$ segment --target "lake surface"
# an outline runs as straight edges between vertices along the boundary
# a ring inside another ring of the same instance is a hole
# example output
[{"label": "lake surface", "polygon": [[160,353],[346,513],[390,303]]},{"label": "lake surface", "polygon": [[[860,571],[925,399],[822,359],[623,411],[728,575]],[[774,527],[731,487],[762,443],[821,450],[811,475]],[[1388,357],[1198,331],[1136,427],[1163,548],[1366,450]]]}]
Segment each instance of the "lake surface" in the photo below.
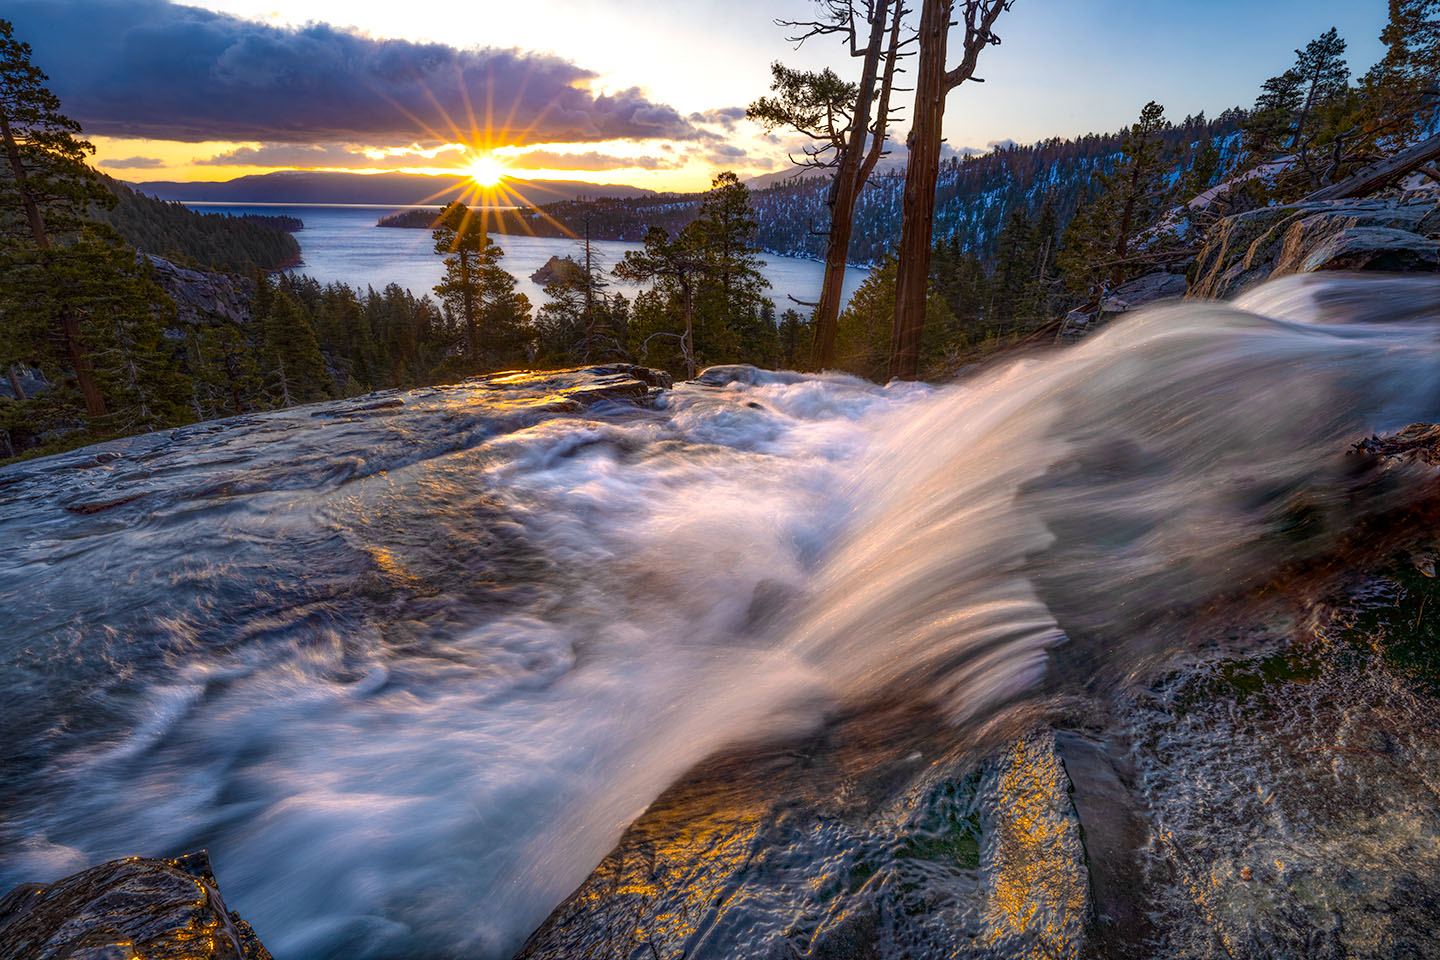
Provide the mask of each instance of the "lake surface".
[{"label": "lake surface", "polygon": [[[381,205],[328,205],[197,203],[186,205],[198,211],[240,214],[286,215],[301,218],[305,228],[296,234],[305,261],[293,272],[309,275],[323,283],[340,282],[363,290],[370,285],[378,290],[393,281],[419,295],[431,292],[443,275],[442,258],[434,252],[429,230],[376,227],[379,218],[409,208]],[[542,287],[529,277],[555,254],[583,260],[583,243],[569,239],[506,235],[497,237],[506,255],[501,264],[518,279],[518,288],[537,307],[546,302]],[[769,295],[780,312],[794,305],[788,297],[812,302],[818,299],[823,277],[823,263],[766,254],[762,272],[772,285]],[[639,249],[640,244],[617,241],[592,241],[592,253],[607,271],[630,249]],[[843,288],[846,303],[869,272],[864,269],[848,268]],[[612,289],[632,295],[637,288],[612,279]]]}]

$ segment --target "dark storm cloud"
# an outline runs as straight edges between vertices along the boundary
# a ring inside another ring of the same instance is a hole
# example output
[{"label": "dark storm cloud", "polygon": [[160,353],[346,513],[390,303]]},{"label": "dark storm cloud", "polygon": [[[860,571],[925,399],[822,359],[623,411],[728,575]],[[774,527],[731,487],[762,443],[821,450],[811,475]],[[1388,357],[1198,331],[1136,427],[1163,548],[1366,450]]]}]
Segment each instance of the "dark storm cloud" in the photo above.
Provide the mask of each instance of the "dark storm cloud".
[{"label": "dark storm cloud", "polygon": [[66,109],[92,134],[189,141],[222,140],[375,142],[461,139],[454,127],[468,135],[471,114],[483,128],[487,106],[497,128],[512,116],[510,135],[499,138],[495,145],[653,138],[696,139],[702,132],[670,106],[652,102],[638,87],[598,96],[582,87],[595,73],[561,58],[513,49],[457,49],[446,45],[375,39],[321,23],[286,29],[160,0],[6,0],[4,16],[14,22],[17,36],[33,44],[35,62],[47,72]]}]

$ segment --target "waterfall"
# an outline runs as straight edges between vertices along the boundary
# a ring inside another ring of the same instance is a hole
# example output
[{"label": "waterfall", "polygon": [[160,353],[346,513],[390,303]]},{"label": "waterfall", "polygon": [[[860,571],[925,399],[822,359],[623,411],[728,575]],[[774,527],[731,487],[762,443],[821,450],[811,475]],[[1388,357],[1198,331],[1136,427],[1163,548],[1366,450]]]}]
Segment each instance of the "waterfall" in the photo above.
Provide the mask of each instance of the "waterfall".
[{"label": "waterfall", "polygon": [[[414,391],[386,409],[301,408],[128,441],[0,471],[11,549],[0,561],[10,628],[1,643],[7,767],[0,774],[0,885],[53,878],[108,857],[208,848],[230,904],[251,921],[278,957],[508,956],[660,792],[708,754],[739,743],[804,735],[832,713],[884,698],[930,703],[963,741],[1009,705],[1123,680],[1156,651],[1156,624],[1269,581],[1289,566],[1334,551],[1360,518],[1403,506],[1416,487],[1381,480],[1347,446],[1366,435],[1440,417],[1440,281],[1431,278],[1315,275],[1272,282],[1231,303],[1181,302],[1125,318],[1077,346],[994,364],[953,385],[871,384],[851,377],[742,371],[676,387],[652,411],[602,403],[581,414],[557,414],[488,385]],[[62,510],[66,498],[91,494],[102,472],[105,510]]]}]

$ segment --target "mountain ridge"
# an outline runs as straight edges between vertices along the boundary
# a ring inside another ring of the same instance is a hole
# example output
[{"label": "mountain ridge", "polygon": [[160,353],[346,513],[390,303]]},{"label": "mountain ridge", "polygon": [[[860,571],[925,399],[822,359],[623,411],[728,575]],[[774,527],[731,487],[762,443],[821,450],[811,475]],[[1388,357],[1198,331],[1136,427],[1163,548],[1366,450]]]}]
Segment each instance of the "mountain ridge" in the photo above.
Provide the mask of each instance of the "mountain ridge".
[{"label": "mountain ridge", "polygon": [[[130,187],[163,200],[187,202],[293,203],[361,203],[403,206],[446,203],[475,188],[473,182],[465,175],[433,175],[387,172],[370,174],[327,171],[285,170],[262,174],[247,175],[223,181],[149,181],[129,183]],[[631,198],[655,195],[655,191],[627,185],[603,185],[580,181],[506,179],[503,184],[507,192],[532,205],[584,198]]]}]

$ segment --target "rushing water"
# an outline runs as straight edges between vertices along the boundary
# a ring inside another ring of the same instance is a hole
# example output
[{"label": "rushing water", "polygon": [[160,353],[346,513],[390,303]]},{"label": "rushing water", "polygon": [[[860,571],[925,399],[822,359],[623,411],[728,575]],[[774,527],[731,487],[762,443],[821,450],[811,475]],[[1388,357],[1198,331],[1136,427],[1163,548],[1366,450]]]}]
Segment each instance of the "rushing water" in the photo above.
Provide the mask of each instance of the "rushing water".
[{"label": "rushing water", "polygon": [[[201,212],[298,216],[304,223],[304,229],[294,235],[301,245],[303,261],[293,272],[312,276],[322,283],[340,282],[361,289],[396,282],[418,296],[429,294],[443,276],[443,258],[436,254],[429,230],[376,227],[377,220],[408,208],[372,205],[216,204],[187,204]],[[553,256],[569,257],[583,263],[583,246],[576,240],[507,234],[495,237],[506,254],[501,265],[517,279],[517,288],[537,308],[546,301],[542,285],[534,282],[530,276]],[[818,299],[824,269],[820,262],[764,254],[761,272],[771,285],[767,293],[780,312],[794,306],[792,299],[813,302]],[[616,241],[592,241],[592,256],[606,274],[628,251],[641,245]],[[862,282],[868,271],[848,267],[842,289],[846,302]],[[609,277],[612,289],[632,296],[636,288]]]},{"label": "rushing water", "polygon": [[663,393],[652,410],[607,403],[566,414],[525,386],[495,382],[410,392],[397,407],[349,401],[184,428],[0,470],[0,583],[4,766],[0,772],[0,885],[53,878],[108,857],[209,848],[229,904],[251,921],[277,957],[501,957],[510,954],[664,788],[697,762],[727,745],[803,733],[839,707],[881,698],[934,705],[963,742],[1008,704],[1120,680],[1152,651],[1133,645],[1140,626],[1269,578],[1281,564],[1328,551],[1360,515],[1396,506],[1404,488],[1372,484],[1342,452],[1350,439],[1440,415],[1440,281],[1326,276],[1272,282],[1231,305],[1192,303],[1151,310],[1069,349],[990,368],[955,386],[877,385],[846,377],[731,371]]}]

